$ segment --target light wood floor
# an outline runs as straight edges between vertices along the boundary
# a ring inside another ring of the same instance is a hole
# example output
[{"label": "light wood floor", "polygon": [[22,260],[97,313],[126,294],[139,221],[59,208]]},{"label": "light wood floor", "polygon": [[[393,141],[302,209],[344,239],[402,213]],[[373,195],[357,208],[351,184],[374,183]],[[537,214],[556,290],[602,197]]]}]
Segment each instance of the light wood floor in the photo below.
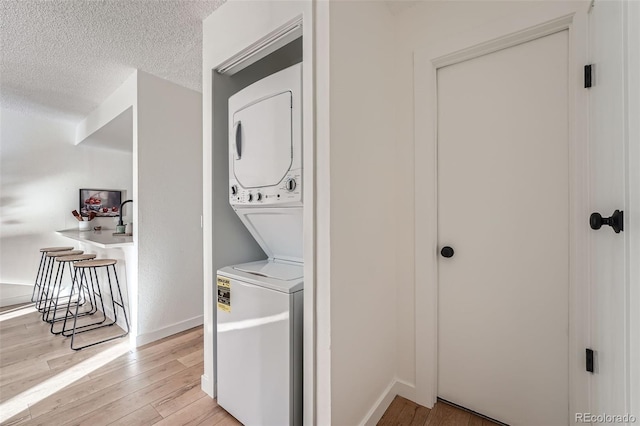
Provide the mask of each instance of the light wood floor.
[{"label": "light wood floor", "polygon": [[464,411],[445,403],[438,401],[431,410],[397,395],[379,422],[377,426],[488,426],[494,426],[497,424],[471,413]]},{"label": "light wood floor", "polygon": [[[0,414],[3,420],[10,415],[1,425],[127,425],[193,425],[224,426],[241,424],[201,390],[200,382],[203,371],[203,328],[198,327],[131,351],[127,348],[127,338],[119,339],[75,352],[68,347],[70,339],[52,335],[31,304],[26,306],[5,308],[0,311]],[[115,326],[82,335],[84,341],[119,334],[120,330]]]},{"label": "light wood floor", "polygon": [[[2,425],[88,425],[92,426],[107,425],[196,425],[219,426],[240,425],[238,421],[220,407],[200,389],[200,378],[203,371],[203,328],[198,327],[133,350],[128,350],[126,337],[75,352],[69,348],[69,338],[52,335],[36,310],[30,305],[0,309],[0,415],[12,414]],[[477,416],[440,402],[431,410],[401,397],[396,397],[378,424],[382,426],[487,426],[495,424]],[[81,336],[88,341],[122,333],[117,327],[110,327]]]}]

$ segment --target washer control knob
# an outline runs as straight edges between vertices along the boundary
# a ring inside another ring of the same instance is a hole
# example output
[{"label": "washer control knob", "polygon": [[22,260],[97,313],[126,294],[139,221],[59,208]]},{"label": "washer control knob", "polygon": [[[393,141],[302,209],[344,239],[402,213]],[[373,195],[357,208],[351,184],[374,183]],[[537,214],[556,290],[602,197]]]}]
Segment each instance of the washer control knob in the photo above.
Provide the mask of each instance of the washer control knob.
[{"label": "washer control knob", "polygon": [[237,185],[232,185],[231,188],[231,194],[233,195],[237,195],[238,191],[238,189]]},{"label": "washer control knob", "polygon": [[251,202],[253,201],[253,194],[249,193],[248,196],[248,201]]},{"label": "washer control knob", "polygon": [[290,192],[294,191],[297,185],[297,184],[294,178],[291,178],[286,181],[285,186],[286,190]]},{"label": "washer control knob", "polygon": [[263,196],[262,195],[262,194],[258,192],[256,195],[256,201],[261,201]]}]

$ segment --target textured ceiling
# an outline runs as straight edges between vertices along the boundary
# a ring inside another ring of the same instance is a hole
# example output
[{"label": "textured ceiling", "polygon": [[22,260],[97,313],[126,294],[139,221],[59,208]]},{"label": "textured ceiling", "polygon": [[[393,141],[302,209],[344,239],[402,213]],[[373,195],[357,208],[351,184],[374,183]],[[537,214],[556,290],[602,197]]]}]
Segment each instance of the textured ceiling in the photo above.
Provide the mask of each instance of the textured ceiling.
[{"label": "textured ceiling", "polygon": [[136,68],[195,90],[201,91],[202,35],[202,20],[211,14],[225,0],[40,0],[0,0],[0,105],[5,108],[31,113],[48,115],[53,118],[76,122],[82,119],[99,105],[127,79]]}]

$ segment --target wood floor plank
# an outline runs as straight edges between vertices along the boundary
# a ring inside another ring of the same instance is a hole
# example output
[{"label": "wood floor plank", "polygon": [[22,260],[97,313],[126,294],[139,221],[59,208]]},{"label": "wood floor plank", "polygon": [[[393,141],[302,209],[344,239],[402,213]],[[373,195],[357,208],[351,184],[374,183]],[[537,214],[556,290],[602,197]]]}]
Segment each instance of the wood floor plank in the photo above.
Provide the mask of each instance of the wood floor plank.
[{"label": "wood floor plank", "polygon": [[204,419],[195,424],[198,426],[219,426],[221,422],[225,420],[230,414],[220,407],[219,406],[219,410],[211,415],[211,416]]},{"label": "wood floor plank", "polygon": [[[44,381],[51,380],[56,377],[58,373],[50,371],[28,376],[22,380],[14,381],[2,387],[0,394],[0,402],[5,402],[13,398],[17,397],[33,388]],[[80,383],[85,382],[90,379],[87,376],[76,379],[75,383]]]},{"label": "wood floor plank", "polygon": [[23,307],[0,313],[0,317],[3,321],[0,321],[0,330],[8,329],[18,325],[22,325],[37,324],[40,320],[40,316],[33,305]]},{"label": "wood floor plank", "polygon": [[[14,318],[0,317],[0,399],[11,401],[9,406],[14,412],[24,406],[23,410],[1,424],[16,425],[62,425],[90,424],[96,426],[103,424],[127,425],[148,425],[161,422],[166,425],[199,423],[211,426],[227,422],[236,425],[237,421],[200,390],[200,378],[203,368],[203,327],[196,327],[130,351],[120,343],[127,339],[119,339],[76,352],[69,349],[69,339],[50,334],[48,324],[41,321],[41,315],[31,305],[22,310],[4,309],[7,315],[16,314]],[[85,334],[93,338],[105,335],[115,330],[115,326]],[[114,355],[118,357],[104,365],[92,366],[93,360],[104,360]],[[119,356],[113,352],[121,347],[128,351]],[[84,366],[89,366],[85,375]],[[77,378],[77,382],[67,383]],[[164,420],[160,412],[167,416]]]},{"label": "wood floor plank", "polygon": [[32,330],[23,325],[7,330],[2,329],[2,345],[0,348],[0,358],[4,352],[13,351],[20,347],[31,346],[40,341],[44,338],[47,337],[50,332],[48,328],[43,323],[39,325]]},{"label": "wood floor plank", "polygon": [[[119,345],[125,341],[124,339],[116,339],[100,345],[98,345],[86,348],[79,351],[68,351],[58,354],[47,359],[47,363],[51,371],[60,371],[75,365],[98,354],[103,352],[108,348]],[[115,334],[121,334],[122,330],[118,327],[117,328],[100,334],[98,338],[105,338]],[[64,338],[65,343],[70,346],[70,338]],[[113,333],[111,332],[114,330],[120,330]]]},{"label": "wood floor plank", "polygon": [[423,406],[418,406],[414,417],[409,426],[423,426],[425,425],[430,414],[431,410]]},{"label": "wood floor plank", "polygon": [[162,417],[165,418],[183,408],[207,395],[201,390],[201,381],[198,379],[192,383],[177,390],[155,401],[151,404]]},{"label": "wood floor plank", "polygon": [[[0,367],[0,389],[9,384],[13,382],[23,380],[30,375],[35,375],[44,373],[50,371],[49,367],[46,360],[37,360],[35,361],[29,360],[4,367]],[[1,389],[0,394],[2,393]]]},{"label": "wood floor plank", "polygon": [[429,420],[427,423],[428,426],[456,426],[467,425],[471,416],[470,413],[463,411],[445,403],[438,401],[430,416]]},{"label": "wood floor plank", "polygon": [[22,425],[26,423],[27,421],[31,419],[31,417],[28,409],[25,409],[7,420],[1,423],[1,426],[13,426]]},{"label": "wood floor plank", "polygon": [[400,414],[404,408],[408,400],[400,396],[396,396],[380,420],[377,425],[380,426],[389,426],[398,424],[397,421]]},{"label": "wood floor plank", "polygon": [[125,416],[120,419],[113,422],[109,423],[110,426],[144,426],[151,425],[162,419],[162,416],[150,405],[146,405],[141,408]]},{"label": "wood floor plank", "polygon": [[205,396],[171,415],[163,420],[155,424],[155,426],[194,426],[200,424],[206,424],[212,426],[217,423],[212,419],[217,415],[221,415],[215,420],[218,422],[228,415],[217,403],[216,401],[208,396]]},{"label": "wood floor plank", "polygon": [[33,418],[33,424],[39,424],[47,419],[62,420],[84,415],[121,398],[126,395],[163,381],[186,369],[184,365],[174,360],[149,371],[142,375],[137,375],[122,381],[116,374],[98,379],[89,379],[88,382],[61,390],[55,394],[29,407]]},{"label": "wood floor plank", "polygon": [[197,365],[165,379],[151,386],[148,386],[135,392],[126,394],[121,398],[103,406],[74,421],[74,425],[83,426],[96,426],[107,425],[111,419],[130,413],[167,395],[182,387],[188,386],[196,380],[200,378],[203,372],[203,362]]},{"label": "wood floor plank", "polygon": [[468,424],[468,426],[483,426],[484,419],[475,415],[471,414],[470,417]]},{"label": "wood floor plank", "polygon": [[178,361],[184,364],[185,366],[190,367],[197,364],[197,363],[201,362],[204,356],[204,351],[203,349],[199,349],[187,355],[180,358],[178,358]]},{"label": "wood floor plank", "polygon": [[407,401],[398,416],[397,421],[398,424],[411,424],[416,414],[417,408],[418,410],[419,405],[411,401]]},{"label": "wood floor plank", "polygon": [[[65,338],[49,334],[45,334],[46,338],[44,338],[37,344],[31,344],[26,346],[20,345],[4,350],[0,359],[0,368],[23,361],[28,360],[48,360],[71,352],[70,349],[70,338]],[[78,338],[75,345],[79,345],[88,339],[97,340],[115,334],[119,328],[109,327],[109,329],[103,329],[94,331]],[[103,348],[110,343],[117,344],[119,341],[111,341],[100,346]],[[42,323],[43,328],[48,324]]]},{"label": "wood floor plank", "polygon": [[[70,350],[68,339],[63,339],[58,336],[54,336],[49,334],[47,338],[54,338],[62,343],[61,347],[49,354],[43,353],[37,358],[28,358],[23,361],[5,366],[1,368],[4,373],[11,372],[1,379],[4,383],[0,392],[0,401],[5,401],[25,391],[46,380],[52,380],[60,374],[63,374],[63,368],[50,369],[46,358],[64,355],[68,358],[68,367],[76,366],[80,362],[106,350],[111,347],[116,345],[122,341],[116,341],[108,342],[103,346],[88,348],[78,352]],[[88,380],[88,377],[82,377],[74,381],[77,383]],[[43,362],[47,364],[47,369],[41,366]]]},{"label": "wood floor plank", "polygon": [[129,354],[114,361],[103,367],[97,369],[90,373],[90,377],[97,377],[102,374],[106,374],[119,369],[132,362],[155,357],[165,357],[167,356],[176,358],[187,354],[194,350],[196,350],[203,345],[203,334],[201,326],[200,328],[191,330],[187,333],[181,333],[174,339],[164,339],[158,342],[138,348]]},{"label": "wood floor plank", "polygon": [[0,314],[3,313],[9,312],[26,307],[33,306],[33,302],[29,302],[25,303],[22,303],[8,306],[0,307]]},{"label": "wood floor plank", "polygon": [[[200,377],[203,366],[203,327],[198,327],[127,352],[105,365],[89,371],[77,381],[59,390],[7,420],[2,425],[88,425],[95,426],[111,424],[124,426],[157,424],[163,426],[174,425],[235,426],[241,424],[200,390]],[[32,312],[2,322],[0,329],[0,399],[5,400],[65,373],[69,369],[116,345],[119,340],[76,352],[69,349],[69,339],[51,335],[37,312],[32,308]],[[460,425],[495,426],[492,422],[440,402],[431,410],[397,396],[378,424],[405,426],[439,426]],[[93,332],[93,338],[116,328]]]},{"label": "wood floor plank", "polygon": [[219,422],[214,424],[216,426],[243,426],[238,420],[231,416],[227,416],[224,418]]},{"label": "wood floor plank", "polygon": [[[18,335],[23,336],[25,335],[26,327],[24,324],[16,324],[18,325],[6,326],[0,328],[0,332],[1,332],[3,337],[5,336],[10,337],[14,335]],[[0,348],[4,348],[4,342],[0,342]]]}]

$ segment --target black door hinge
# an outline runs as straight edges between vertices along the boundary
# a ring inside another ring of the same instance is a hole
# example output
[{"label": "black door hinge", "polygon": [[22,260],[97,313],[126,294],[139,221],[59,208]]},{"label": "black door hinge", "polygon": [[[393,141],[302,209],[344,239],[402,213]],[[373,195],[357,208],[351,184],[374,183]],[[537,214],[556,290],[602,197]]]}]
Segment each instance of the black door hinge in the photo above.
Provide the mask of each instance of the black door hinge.
[{"label": "black door hinge", "polygon": [[590,64],[584,66],[584,88],[588,88],[592,87],[592,65]]},{"label": "black door hinge", "polygon": [[594,351],[591,349],[587,348],[586,351],[586,371],[589,372],[593,373],[594,371]]}]

